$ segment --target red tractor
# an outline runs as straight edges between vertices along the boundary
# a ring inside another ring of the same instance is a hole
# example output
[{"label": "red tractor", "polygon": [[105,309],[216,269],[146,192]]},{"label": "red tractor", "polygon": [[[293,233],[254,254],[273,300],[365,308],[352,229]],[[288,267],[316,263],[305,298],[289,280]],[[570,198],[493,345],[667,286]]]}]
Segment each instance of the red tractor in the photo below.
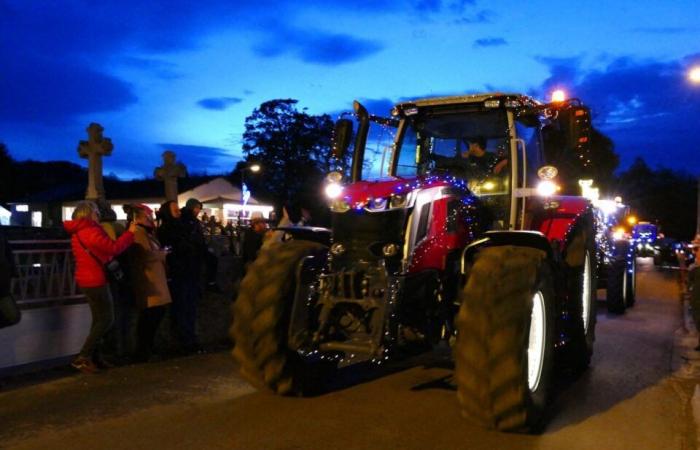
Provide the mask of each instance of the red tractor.
[{"label": "red tractor", "polygon": [[[343,162],[353,136],[352,168],[329,174],[332,227],[328,229],[290,228],[283,230],[292,238],[263,248],[242,281],[233,312],[234,357],[240,364],[242,374],[255,384],[281,394],[302,394],[316,385],[325,368],[370,361],[379,365],[412,349],[427,349],[443,340],[452,344],[458,398],[464,415],[485,426],[508,431],[532,431],[541,428],[556,365],[581,371],[589,365],[594,342],[598,252],[596,245],[596,217],[589,201],[581,197],[560,195],[578,181],[557,179],[557,164],[588,163],[589,110],[577,100],[543,104],[523,95],[487,94],[410,101],[396,105],[389,119],[370,115],[360,103],[354,103],[354,122],[343,117],[336,124],[333,152]],[[382,151],[364,151],[375,143],[379,132],[371,131],[374,125],[382,130],[395,127],[393,142]],[[363,177],[378,161],[382,160],[379,179]]]}]

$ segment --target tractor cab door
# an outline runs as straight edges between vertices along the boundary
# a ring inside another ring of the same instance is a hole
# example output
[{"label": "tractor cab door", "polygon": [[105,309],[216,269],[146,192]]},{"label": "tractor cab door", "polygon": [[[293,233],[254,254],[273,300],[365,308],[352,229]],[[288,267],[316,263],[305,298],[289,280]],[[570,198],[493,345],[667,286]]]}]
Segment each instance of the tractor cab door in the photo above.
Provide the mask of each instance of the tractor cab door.
[{"label": "tractor cab door", "polygon": [[544,165],[543,145],[540,121],[516,117],[513,113],[509,111],[509,121],[512,125],[511,129],[511,160],[515,162],[511,166],[514,188],[512,192],[511,213],[511,229],[526,229],[528,225],[527,212],[531,202],[535,201],[535,194],[539,180],[537,173],[538,169]]}]

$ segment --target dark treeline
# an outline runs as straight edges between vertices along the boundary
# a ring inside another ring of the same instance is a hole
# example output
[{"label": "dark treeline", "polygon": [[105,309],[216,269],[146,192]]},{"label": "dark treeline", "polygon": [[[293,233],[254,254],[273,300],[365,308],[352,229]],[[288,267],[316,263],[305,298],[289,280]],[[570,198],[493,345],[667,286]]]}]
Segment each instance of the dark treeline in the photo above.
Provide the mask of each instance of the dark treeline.
[{"label": "dark treeline", "polygon": [[689,240],[694,236],[696,227],[698,192],[698,179],[688,172],[663,168],[651,169],[642,158],[637,158],[628,170],[618,173],[613,191],[623,197],[623,202],[631,207],[633,212],[642,220],[656,223],[665,235],[679,239]]}]

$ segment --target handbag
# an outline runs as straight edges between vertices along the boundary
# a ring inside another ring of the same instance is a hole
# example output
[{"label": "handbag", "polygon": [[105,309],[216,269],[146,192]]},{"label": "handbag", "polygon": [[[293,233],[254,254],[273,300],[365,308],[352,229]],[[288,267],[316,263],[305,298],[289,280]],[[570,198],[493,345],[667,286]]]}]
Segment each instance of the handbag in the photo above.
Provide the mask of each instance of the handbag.
[{"label": "handbag", "polygon": [[7,327],[19,323],[21,319],[21,312],[18,307],[14,298],[11,294],[9,294],[0,298],[0,328]]},{"label": "handbag", "polygon": [[83,249],[97,262],[102,266],[105,273],[107,277],[110,282],[120,282],[124,277],[124,272],[118,260],[114,259],[111,260],[106,263],[104,263],[85,246],[79,236],[76,233],[76,238]]}]

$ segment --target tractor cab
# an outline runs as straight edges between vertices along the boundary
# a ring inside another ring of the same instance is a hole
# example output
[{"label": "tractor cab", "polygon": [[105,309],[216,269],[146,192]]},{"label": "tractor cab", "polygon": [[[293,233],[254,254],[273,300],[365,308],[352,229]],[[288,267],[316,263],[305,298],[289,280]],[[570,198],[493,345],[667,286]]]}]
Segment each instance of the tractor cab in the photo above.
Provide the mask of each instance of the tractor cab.
[{"label": "tractor cab", "polygon": [[[484,94],[419,100],[398,104],[391,112],[391,118],[382,118],[368,114],[363,106],[355,102],[355,114],[358,124],[355,139],[350,183],[366,180],[376,187],[397,179],[409,181],[404,187],[440,181],[456,187],[465,186],[493,214],[489,229],[511,230],[526,229],[530,221],[526,215],[531,197],[549,196],[573,190],[557,179],[557,166],[586,163],[590,122],[588,110],[575,100],[544,105],[523,95]],[[334,151],[339,159],[344,158],[344,148],[349,147],[352,122],[347,119],[339,119],[335,137],[345,137],[345,143],[337,139]],[[346,197],[352,204],[354,191],[351,183],[346,188]],[[340,180],[340,173],[335,173],[334,180]]]}]

